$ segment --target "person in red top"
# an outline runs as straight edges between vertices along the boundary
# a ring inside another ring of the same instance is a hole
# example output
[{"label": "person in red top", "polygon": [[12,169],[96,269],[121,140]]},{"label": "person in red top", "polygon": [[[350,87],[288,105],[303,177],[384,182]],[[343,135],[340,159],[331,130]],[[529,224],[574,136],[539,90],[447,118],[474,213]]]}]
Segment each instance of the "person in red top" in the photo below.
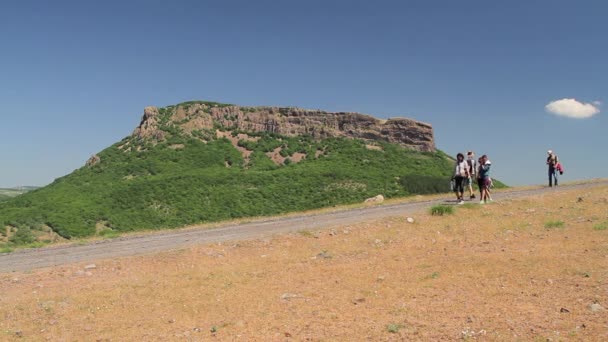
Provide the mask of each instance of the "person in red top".
[{"label": "person in red top", "polygon": [[558,184],[557,170],[557,166],[559,162],[557,155],[551,150],[547,151],[548,156],[546,162],[548,166],[549,187],[552,187],[553,185],[557,186]]}]

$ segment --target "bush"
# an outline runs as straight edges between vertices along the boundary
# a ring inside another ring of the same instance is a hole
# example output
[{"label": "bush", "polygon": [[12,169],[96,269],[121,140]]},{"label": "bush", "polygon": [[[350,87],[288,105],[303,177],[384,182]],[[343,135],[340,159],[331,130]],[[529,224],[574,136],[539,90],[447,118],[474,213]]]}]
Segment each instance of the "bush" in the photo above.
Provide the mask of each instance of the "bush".
[{"label": "bush", "polygon": [[19,227],[15,233],[15,234],[10,237],[8,241],[13,244],[16,245],[25,245],[30,244],[36,241],[36,239],[29,228],[25,227]]}]

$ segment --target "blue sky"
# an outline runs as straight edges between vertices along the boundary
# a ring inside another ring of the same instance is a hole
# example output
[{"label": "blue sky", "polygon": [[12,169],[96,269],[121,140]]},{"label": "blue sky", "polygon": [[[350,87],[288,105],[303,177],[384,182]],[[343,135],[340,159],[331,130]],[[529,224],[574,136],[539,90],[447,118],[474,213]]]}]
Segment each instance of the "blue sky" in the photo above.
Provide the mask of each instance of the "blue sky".
[{"label": "blue sky", "polygon": [[[608,45],[606,41],[608,1],[356,1],[288,1],[21,1],[0,2],[0,116],[1,120],[0,187],[23,185],[43,185],[82,166],[88,157],[133,132],[146,105],[164,106],[194,99],[249,105],[293,106],[334,111],[358,111],[382,118],[404,116],[433,124],[438,148],[452,155],[469,150],[488,154],[494,165],[493,176],[513,185],[546,183],[545,157],[548,148],[555,150],[566,167],[565,181],[608,176],[605,133],[608,124],[602,103],[608,100]],[[594,106],[600,112],[584,120],[550,114],[544,107],[551,102],[567,98]]]}]

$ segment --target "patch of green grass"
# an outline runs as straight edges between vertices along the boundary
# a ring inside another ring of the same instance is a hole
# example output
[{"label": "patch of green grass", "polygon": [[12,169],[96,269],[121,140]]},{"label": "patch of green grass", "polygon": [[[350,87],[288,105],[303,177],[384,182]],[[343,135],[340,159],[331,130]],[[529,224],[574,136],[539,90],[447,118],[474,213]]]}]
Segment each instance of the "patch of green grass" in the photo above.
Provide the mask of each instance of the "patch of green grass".
[{"label": "patch of green grass", "polygon": [[604,221],[606,222],[599,223],[595,225],[594,225],[593,229],[596,230],[608,230],[608,221]]},{"label": "patch of green grass", "polygon": [[120,236],[120,233],[110,229],[107,229],[103,230],[98,234],[104,238],[110,239],[115,238]]},{"label": "patch of green grass", "polygon": [[388,324],[386,328],[389,333],[398,333],[401,328],[403,328],[403,325],[399,324],[398,324],[390,323],[392,324]]},{"label": "patch of green grass", "polygon": [[315,234],[308,230],[301,230],[297,232],[299,233],[299,234],[305,237],[307,237],[311,238],[315,237]]},{"label": "patch of green grass", "polygon": [[548,229],[557,228],[562,228],[566,225],[565,224],[564,222],[560,220],[555,220],[557,221],[549,221],[545,222],[544,227]]},{"label": "patch of green grass", "polygon": [[453,206],[445,205],[435,205],[430,208],[430,211],[431,215],[436,216],[442,216],[455,213],[454,212],[454,210]]},{"label": "patch of green grass", "polygon": [[14,251],[14,248],[13,248],[9,246],[3,245],[5,246],[0,246],[0,253],[10,253]]}]

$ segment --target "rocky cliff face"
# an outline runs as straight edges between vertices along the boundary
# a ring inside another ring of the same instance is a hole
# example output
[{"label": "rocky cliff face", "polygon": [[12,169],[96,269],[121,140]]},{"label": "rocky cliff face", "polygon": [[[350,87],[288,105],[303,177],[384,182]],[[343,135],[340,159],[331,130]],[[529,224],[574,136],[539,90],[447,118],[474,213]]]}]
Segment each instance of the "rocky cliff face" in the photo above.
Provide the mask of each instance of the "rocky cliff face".
[{"label": "rocky cliff face", "polygon": [[133,133],[135,137],[162,141],[166,135],[163,126],[170,125],[180,127],[187,135],[197,130],[221,127],[248,132],[270,132],[288,136],[309,135],[318,139],[333,137],[346,137],[370,140],[379,140],[397,144],[420,151],[435,151],[434,139],[432,125],[405,118],[394,118],[386,120],[381,120],[365,114],[346,112],[329,112],[288,107],[246,107],[196,102],[167,107],[160,110],[155,107],[146,107],[140,124]]}]

